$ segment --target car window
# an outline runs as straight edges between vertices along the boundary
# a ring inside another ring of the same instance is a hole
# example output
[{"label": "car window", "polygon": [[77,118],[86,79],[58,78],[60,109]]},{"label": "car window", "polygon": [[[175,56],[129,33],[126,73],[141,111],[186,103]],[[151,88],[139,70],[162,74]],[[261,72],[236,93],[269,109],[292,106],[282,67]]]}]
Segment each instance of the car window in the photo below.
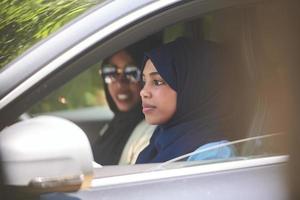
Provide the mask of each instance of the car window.
[{"label": "car window", "polygon": [[[255,138],[257,139],[251,140],[235,146],[237,157],[249,157],[261,155],[283,154],[286,150],[286,143],[285,139],[278,140],[274,139],[276,145],[271,145],[268,139],[256,138],[260,136],[280,133],[281,137],[286,138],[289,112],[289,93],[287,89],[289,85],[286,66],[290,58],[280,46],[289,46],[291,42],[290,37],[292,33],[287,23],[290,19],[289,17],[283,18],[279,11],[283,5],[288,17],[289,7],[281,2],[269,2],[228,8],[192,17],[163,28],[161,38],[164,44],[181,36],[189,37],[199,42],[206,40],[217,44],[225,55],[220,59],[221,67],[226,68],[225,73],[220,75],[221,80],[225,75],[228,80],[228,95],[233,95],[234,102],[230,103],[232,114],[230,121],[224,128],[230,142],[247,138]],[[63,112],[69,110],[75,110],[106,105],[102,80],[98,73],[103,58],[99,57],[97,64],[92,66],[77,77],[30,109],[28,113],[35,115],[48,114],[54,111]],[[102,125],[89,134],[98,135],[101,129]],[[108,116],[104,121],[110,121]],[[103,114],[110,111],[103,110]],[[82,120],[89,121],[88,117]],[[92,142],[95,137],[90,137]]]},{"label": "car window", "polygon": [[103,91],[103,83],[100,77],[99,69],[101,62],[96,64],[89,69],[72,80],[58,90],[54,92],[42,101],[30,109],[28,113],[33,115],[42,113],[62,111],[79,109],[81,108],[99,106],[107,106],[106,102],[105,95]]},{"label": "car window", "polygon": [[50,34],[56,31],[65,24],[84,12],[88,9],[103,2],[105,0],[101,0],[61,1],[57,0],[53,1],[37,1],[33,0],[27,1],[14,1],[4,0],[0,2],[1,12],[0,10],[1,16],[0,28],[1,42],[0,49],[1,53],[0,60],[0,68],[4,67],[8,63],[20,55],[26,50]]}]

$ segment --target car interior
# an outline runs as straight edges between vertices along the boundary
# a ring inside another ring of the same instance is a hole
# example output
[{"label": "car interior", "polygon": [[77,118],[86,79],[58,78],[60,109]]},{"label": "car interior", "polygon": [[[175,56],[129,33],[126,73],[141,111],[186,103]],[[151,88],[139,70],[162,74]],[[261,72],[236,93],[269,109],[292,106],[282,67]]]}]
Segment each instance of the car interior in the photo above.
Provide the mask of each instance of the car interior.
[{"label": "car interior", "polygon": [[[207,40],[212,41],[220,45],[226,53],[222,63],[227,69],[226,75],[232,80],[231,87],[230,95],[235,95],[235,101],[232,108],[234,112],[231,123],[226,127],[230,141],[263,135],[274,134],[284,135],[288,119],[284,120],[282,116],[288,115],[287,111],[288,99],[287,82],[285,78],[284,64],[280,64],[288,61],[288,55],[281,54],[279,46],[288,42],[288,30],[283,22],[276,19],[275,11],[280,9],[281,3],[275,3],[270,8],[268,4],[262,3],[258,5],[247,5],[223,9],[218,11],[201,13],[187,6],[182,14],[175,11],[166,12],[150,18],[141,24],[137,24],[116,36],[112,39],[97,45],[88,53],[83,55],[55,76],[49,77],[48,81],[53,88],[65,81],[89,66],[91,66],[74,79],[31,108],[27,113],[33,116],[47,114],[64,117],[74,122],[82,128],[92,143],[103,126],[112,118],[112,114],[107,107],[102,89],[103,85],[97,73],[102,59],[119,49],[148,35],[154,34],[159,35],[164,43],[171,41],[178,37],[183,36],[191,38],[196,41]],[[285,145],[280,136],[265,139],[255,139],[237,146],[240,156],[246,156],[268,154],[285,151]],[[278,63],[273,62],[268,58],[276,56]],[[168,20],[176,14],[176,20],[172,19],[172,24]],[[281,26],[277,33],[271,32]],[[78,82],[84,83],[78,87]],[[275,42],[280,37],[280,42]]]}]

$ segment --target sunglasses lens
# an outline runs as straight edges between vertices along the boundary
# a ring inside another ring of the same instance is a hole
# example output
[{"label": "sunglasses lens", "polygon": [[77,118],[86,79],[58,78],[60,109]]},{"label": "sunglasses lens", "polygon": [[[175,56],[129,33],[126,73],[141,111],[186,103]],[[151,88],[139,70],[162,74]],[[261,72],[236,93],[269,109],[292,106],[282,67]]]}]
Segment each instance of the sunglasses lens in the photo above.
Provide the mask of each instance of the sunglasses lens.
[{"label": "sunglasses lens", "polygon": [[101,74],[105,82],[105,83],[109,84],[116,80],[117,72],[117,70],[115,66],[111,65],[105,65],[101,70]]},{"label": "sunglasses lens", "polygon": [[141,73],[139,69],[135,66],[127,66],[124,71],[124,73],[127,79],[133,82],[138,82],[140,79],[140,75]]},{"label": "sunglasses lens", "polygon": [[115,69],[117,68],[111,65],[107,65],[103,67],[101,71],[102,75],[107,76],[108,75],[112,75],[116,74],[117,70]]},{"label": "sunglasses lens", "polygon": [[122,77],[125,78],[129,81],[134,83],[139,81],[140,79],[141,72],[140,71],[137,67],[133,65],[129,65],[124,68],[124,70],[120,69],[119,71],[114,65],[105,65],[100,71],[101,74],[106,84],[110,84],[110,83],[114,82]]}]

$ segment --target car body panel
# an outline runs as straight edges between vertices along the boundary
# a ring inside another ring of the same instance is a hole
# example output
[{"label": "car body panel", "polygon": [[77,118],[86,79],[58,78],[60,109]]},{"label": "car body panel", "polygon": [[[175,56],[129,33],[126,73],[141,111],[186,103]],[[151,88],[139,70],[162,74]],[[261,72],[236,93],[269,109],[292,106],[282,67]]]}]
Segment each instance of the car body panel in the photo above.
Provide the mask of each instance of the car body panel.
[{"label": "car body panel", "polygon": [[[288,192],[286,176],[287,164],[286,166],[287,157],[262,158],[245,161],[230,161],[226,163],[206,164],[198,166],[194,166],[178,169],[172,169],[159,171],[147,172],[147,164],[143,167],[144,172],[137,174],[112,177],[95,179],[92,183],[93,187],[87,190],[83,190],[76,193],[68,194],[56,194],[42,195],[41,199],[77,198],[82,199],[175,199],[202,199],[206,200],[211,199],[219,200],[240,199],[270,199],[275,200],[288,199]],[[152,164],[150,169],[158,166]]]}]

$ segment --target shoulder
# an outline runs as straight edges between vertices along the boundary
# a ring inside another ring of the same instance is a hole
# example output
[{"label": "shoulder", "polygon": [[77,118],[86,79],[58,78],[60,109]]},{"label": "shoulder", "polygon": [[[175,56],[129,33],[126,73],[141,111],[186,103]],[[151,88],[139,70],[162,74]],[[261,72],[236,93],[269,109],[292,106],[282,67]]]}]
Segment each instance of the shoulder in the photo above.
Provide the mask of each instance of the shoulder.
[{"label": "shoulder", "polygon": [[135,144],[136,145],[138,145],[140,143],[145,143],[145,141],[148,145],[148,142],[154,131],[156,127],[156,126],[148,124],[145,120],[142,120],[134,129],[127,143],[127,145],[131,146]]},{"label": "shoulder", "polygon": [[134,129],[127,142],[122,153],[121,160],[120,158],[119,164],[134,164],[139,154],[149,143],[149,141],[156,127],[156,126],[148,124],[145,120],[142,120]]}]

